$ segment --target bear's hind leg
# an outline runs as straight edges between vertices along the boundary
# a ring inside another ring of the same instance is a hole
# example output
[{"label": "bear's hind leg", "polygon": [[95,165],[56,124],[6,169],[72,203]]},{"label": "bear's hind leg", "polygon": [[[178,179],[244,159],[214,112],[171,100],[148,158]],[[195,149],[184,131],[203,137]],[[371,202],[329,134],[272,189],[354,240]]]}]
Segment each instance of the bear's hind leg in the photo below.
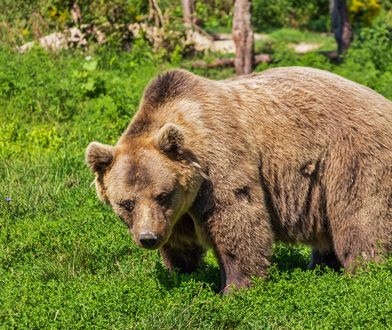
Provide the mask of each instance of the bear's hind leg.
[{"label": "bear's hind leg", "polygon": [[187,274],[196,271],[201,264],[205,249],[198,243],[196,235],[193,220],[188,214],[185,214],[174,227],[171,236],[166,244],[160,248],[160,253],[167,268],[171,271],[177,270],[181,273]]},{"label": "bear's hind leg", "polygon": [[346,272],[350,273],[354,273],[357,267],[362,265],[366,262],[379,260],[378,253],[381,247],[377,248],[375,238],[358,226],[353,225],[349,225],[334,233],[334,242],[336,254],[340,262],[343,266]]}]

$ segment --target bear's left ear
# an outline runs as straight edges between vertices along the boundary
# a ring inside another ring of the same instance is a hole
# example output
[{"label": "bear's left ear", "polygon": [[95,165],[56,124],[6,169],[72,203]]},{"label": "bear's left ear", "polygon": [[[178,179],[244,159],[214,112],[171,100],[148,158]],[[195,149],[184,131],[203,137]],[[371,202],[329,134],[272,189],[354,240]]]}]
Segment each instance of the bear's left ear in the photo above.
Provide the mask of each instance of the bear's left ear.
[{"label": "bear's left ear", "polygon": [[163,126],[158,133],[156,140],[156,144],[159,150],[171,157],[177,157],[183,153],[184,140],[184,136],[179,127],[172,123],[168,123]]}]

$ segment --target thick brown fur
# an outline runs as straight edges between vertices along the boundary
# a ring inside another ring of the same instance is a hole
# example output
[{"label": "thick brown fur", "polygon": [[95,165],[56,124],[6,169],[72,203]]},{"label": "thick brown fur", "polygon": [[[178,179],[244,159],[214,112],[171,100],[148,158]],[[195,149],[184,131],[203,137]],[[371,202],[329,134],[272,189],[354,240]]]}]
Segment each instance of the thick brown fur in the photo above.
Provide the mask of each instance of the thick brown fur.
[{"label": "thick brown fur", "polygon": [[157,78],[146,90],[139,110],[115,147],[99,157],[103,145],[91,144],[87,153],[87,162],[96,174],[97,191],[101,199],[109,202],[115,211],[128,225],[137,243],[141,245],[140,232],[152,233],[158,237],[155,248],[159,248],[168,268],[192,272],[200,262],[205,249],[212,247],[221,266],[222,289],[227,290],[232,284],[238,287],[249,286],[251,276],[264,276],[269,265],[273,241],[303,243],[313,247],[312,268],[318,264],[352,271],[363,261],[376,261],[392,251],[392,103],[372,90],[328,72],[308,68],[292,67],[267,70],[262,73],[221,81],[208,80],[181,70],[171,71]]}]

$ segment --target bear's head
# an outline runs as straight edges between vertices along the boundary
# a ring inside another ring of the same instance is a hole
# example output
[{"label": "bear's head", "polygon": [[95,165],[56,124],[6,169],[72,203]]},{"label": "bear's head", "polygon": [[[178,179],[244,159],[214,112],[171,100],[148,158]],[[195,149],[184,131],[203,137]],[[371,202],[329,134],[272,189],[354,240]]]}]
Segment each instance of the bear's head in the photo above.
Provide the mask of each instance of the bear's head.
[{"label": "bear's head", "polygon": [[184,147],[184,134],[179,126],[169,123],[147,137],[135,137],[123,139],[115,146],[106,145],[96,142],[91,142],[86,151],[86,163],[95,174],[95,181],[97,194],[100,199],[110,205],[114,211],[128,227],[135,241],[139,246],[150,249],[156,249],[163,245],[169,239],[173,227],[177,221],[191,206],[201,185],[202,177],[199,165]]}]

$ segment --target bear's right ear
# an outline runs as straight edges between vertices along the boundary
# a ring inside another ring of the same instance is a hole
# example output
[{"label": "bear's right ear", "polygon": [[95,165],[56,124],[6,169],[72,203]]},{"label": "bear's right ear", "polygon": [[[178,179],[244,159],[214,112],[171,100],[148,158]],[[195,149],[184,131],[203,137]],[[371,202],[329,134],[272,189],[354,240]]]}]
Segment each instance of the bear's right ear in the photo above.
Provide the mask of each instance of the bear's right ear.
[{"label": "bear's right ear", "polygon": [[87,148],[86,153],[86,162],[88,166],[92,171],[97,172],[102,172],[112,163],[114,156],[114,147],[96,142],[91,142]]}]

